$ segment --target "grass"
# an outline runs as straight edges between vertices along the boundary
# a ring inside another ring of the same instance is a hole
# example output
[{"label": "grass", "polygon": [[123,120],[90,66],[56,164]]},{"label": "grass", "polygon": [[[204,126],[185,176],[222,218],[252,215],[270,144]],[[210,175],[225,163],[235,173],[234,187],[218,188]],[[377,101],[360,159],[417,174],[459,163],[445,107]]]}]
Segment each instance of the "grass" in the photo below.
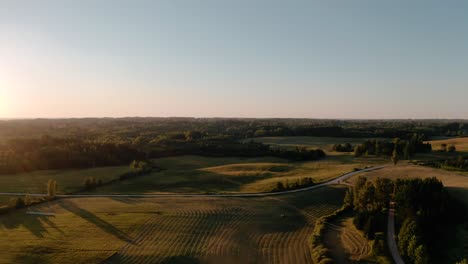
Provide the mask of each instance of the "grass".
[{"label": "grass", "polygon": [[[118,167],[104,167],[88,169],[62,170],[48,170],[6,175],[0,175],[0,192],[42,193],[47,193],[47,183],[49,179],[56,179],[58,186],[58,194],[69,193],[78,191],[84,187],[84,180],[88,177],[93,177],[104,182],[116,179],[122,174],[130,171],[129,166],[122,166]],[[0,207],[8,205],[13,197],[0,196]]]},{"label": "grass", "polygon": [[49,179],[56,179],[58,186],[58,193],[68,193],[77,191],[84,187],[84,180],[88,177],[95,177],[97,181],[100,179],[104,182],[117,178],[124,173],[130,171],[129,166],[121,166],[117,167],[104,167],[88,169],[62,170],[56,170],[36,171],[32,172],[8,175],[0,175],[0,192],[15,192],[38,193],[47,193],[47,183]]},{"label": "grass", "polygon": [[353,217],[345,216],[331,223],[324,234],[324,240],[333,257],[334,260],[339,263],[345,263],[349,260],[358,261],[367,257],[371,254],[372,248],[369,242],[358,229],[357,230],[353,223]]},{"label": "grass", "polygon": [[435,150],[440,150],[442,144],[446,144],[447,146],[454,145],[459,152],[463,152],[467,153],[468,151],[468,137],[462,137],[460,138],[453,138],[441,140],[437,140],[429,141],[430,144],[431,142],[434,151]]},{"label": "grass", "polygon": [[155,164],[164,170],[157,172],[98,188],[95,192],[102,193],[162,193],[167,192],[190,193],[248,192],[267,192],[272,190],[278,181],[294,181],[303,177],[311,177],[318,182],[333,178],[350,171],[357,167],[364,167],[381,161],[370,159],[350,159],[344,156],[330,157],[320,161],[302,162],[290,162],[286,160],[272,157],[254,158],[245,158],[235,157],[219,158],[195,156],[179,156],[153,160]]},{"label": "grass", "polygon": [[332,256],[336,263],[382,263],[389,264],[393,261],[384,255],[374,255],[371,241],[364,237],[363,233],[357,229],[353,223],[352,213],[350,212],[329,224],[324,234],[324,241]]},{"label": "grass", "polygon": [[34,211],[53,212],[55,216],[44,216],[26,215],[24,209],[0,216],[0,263],[180,263],[217,262],[232,263],[311,263],[311,257],[307,243],[317,218],[329,214],[339,208],[344,195],[344,187],[324,187],[314,191],[278,197],[252,198],[163,198],[125,199],[91,198],[63,199],[45,204],[38,205],[29,209]]},{"label": "grass", "polygon": [[311,137],[300,136],[296,137],[263,137],[248,139],[246,141],[252,140],[258,142],[270,145],[276,147],[283,147],[288,148],[300,146],[300,147],[315,148],[313,149],[320,148],[325,151],[330,152],[334,144],[340,144],[349,143],[353,145],[360,144],[367,140],[366,138],[349,138],[327,137]]}]

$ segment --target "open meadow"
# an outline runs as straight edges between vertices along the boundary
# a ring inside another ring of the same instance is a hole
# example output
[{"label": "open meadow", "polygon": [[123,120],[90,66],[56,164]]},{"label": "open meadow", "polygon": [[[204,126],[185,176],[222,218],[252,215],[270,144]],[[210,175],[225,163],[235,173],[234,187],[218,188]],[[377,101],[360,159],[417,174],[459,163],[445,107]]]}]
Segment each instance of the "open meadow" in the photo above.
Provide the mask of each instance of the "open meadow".
[{"label": "open meadow", "polygon": [[310,177],[316,182],[324,181],[341,175],[354,169],[381,163],[385,161],[378,159],[351,159],[344,157],[329,157],[317,161],[291,162],[283,159],[271,157],[255,158],[227,157],[222,158],[195,156],[177,156],[173,157],[163,158],[153,160],[154,164],[162,169],[162,170],[105,186],[96,189],[95,193],[163,193],[167,192],[188,193],[248,192],[268,192],[273,190],[278,182],[294,182],[306,177]]},{"label": "open meadow", "polygon": [[[266,263],[311,263],[308,241],[317,218],[332,212],[341,206],[345,188],[339,187],[324,187],[313,191],[284,196],[257,198],[146,198],[142,199],[120,198],[75,198],[63,199],[6,214],[0,216],[0,263],[179,263]],[[54,212],[54,216],[28,215],[26,211]]]}]

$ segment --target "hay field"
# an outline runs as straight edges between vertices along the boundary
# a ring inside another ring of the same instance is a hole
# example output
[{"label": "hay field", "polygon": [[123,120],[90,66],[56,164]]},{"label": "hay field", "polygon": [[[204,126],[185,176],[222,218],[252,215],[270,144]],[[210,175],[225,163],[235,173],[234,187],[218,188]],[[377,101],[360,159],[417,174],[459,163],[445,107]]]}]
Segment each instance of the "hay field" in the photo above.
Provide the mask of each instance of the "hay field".
[{"label": "hay field", "polygon": [[454,138],[441,140],[437,140],[429,141],[430,144],[431,142],[433,149],[434,150],[438,150],[440,149],[442,144],[447,144],[447,146],[454,145],[459,152],[468,152],[468,137],[464,137],[460,138]]},{"label": "hay field", "polygon": [[138,199],[122,198],[117,199],[103,198],[89,198],[63,199],[31,208],[30,210],[56,213],[55,216],[38,216],[25,214],[25,209],[0,216],[0,263],[182,263],[311,263],[308,241],[317,218],[330,213],[340,207],[344,194],[344,187],[325,187],[313,191],[280,197],[262,198],[153,198]]},{"label": "hay field", "polygon": [[372,248],[370,243],[363,235],[361,231],[357,230],[353,223],[353,218],[349,216],[345,216],[328,225],[324,237],[324,241],[331,253],[334,260],[339,263],[352,263],[352,261],[359,261],[368,258],[372,252]]}]

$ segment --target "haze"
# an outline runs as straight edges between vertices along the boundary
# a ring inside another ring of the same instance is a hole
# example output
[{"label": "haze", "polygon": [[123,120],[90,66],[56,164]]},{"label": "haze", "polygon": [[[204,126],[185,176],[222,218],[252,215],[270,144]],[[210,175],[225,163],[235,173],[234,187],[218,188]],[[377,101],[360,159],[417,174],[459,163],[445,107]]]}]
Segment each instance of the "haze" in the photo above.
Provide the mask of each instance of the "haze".
[{"label": "haze", "polygon": [[11,118],[40,117],[162,116],[231,117],[387,118],[468,118],[466,103],[468,96],[468,4],[464,1],[333,1],[92,1],[15,1],[0,2],[0,117]]}]

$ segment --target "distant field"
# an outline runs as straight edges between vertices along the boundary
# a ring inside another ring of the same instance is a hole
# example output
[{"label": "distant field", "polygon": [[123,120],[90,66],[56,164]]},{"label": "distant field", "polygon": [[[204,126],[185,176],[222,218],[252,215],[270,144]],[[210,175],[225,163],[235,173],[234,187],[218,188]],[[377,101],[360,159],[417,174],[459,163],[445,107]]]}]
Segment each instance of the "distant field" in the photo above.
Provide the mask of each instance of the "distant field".
[{"label": "distant field", "polygon": [[321,148],[327,151],[331,151],[334,144],[340,144],[349,143],[353,145],[362,143],[369,139],[363,138],[348,138],[326,137],[260,137],[258,138],[247,139],[246,141],[252,140],[258,142],[278,147],[294,147],[298,146],[312,148]]},{"label": "distant field", "polygon": [[312,232],[317,218],[330,213],[341,206],[345,188],[339,187],[325,187],[313,191],[292,195],[270,198],[171,198],[125,199],[93,198],[63,199],[34,207],[28,210],[55,213],[55,216],[26,215],[24,209],[5,215],[0,215],[0,263],[182,263],[273,263],[311,263],[308,241]]},{"label": "distant field", "polygon": [[77,191],[84,187],[84,180],[88,177],[93,177],[97,180],[101,179],[104,182],[117,178],[122,174],[130,170],[130,166],[120,166],[118,167],[104,167],[89,169],[61,170],[38,171],[25,173],[6,175],[0,175],[0,192],[15,192],[38,193],[46,193],[47,189],[47,183],[49,179],[56,179],[58,186],[58,193],[64,193]]},{"label": "distant field", "polygon": [[344,173],[351,171],[356,167],[363,167],[377,161],[370,159],[361,159],[333,158],[308,162],[289,162],[283,159],[267,157],[259,158],[243,158],[235,157],[219,158],[195,156],[180,156],[157,159],[153,162],[164,170],[131,179],[96,189],[97,193],[147,193],[170,192],[188,193],[245,192],[267,192],[273,189],[278,181],[293,181],[305,177],[311,177],[318,182],[339,176]]},{"label": "distant field", "polygon": [[442,143],[443,144],[447,144],[447,146],[454,145],[456,146],[457,151],[466,152],[468,152],[468,137],[465,137],[461,138],[455,138],[440,140],[438,140],[428,141],[432,144],[433,150],[439,150]]}]

